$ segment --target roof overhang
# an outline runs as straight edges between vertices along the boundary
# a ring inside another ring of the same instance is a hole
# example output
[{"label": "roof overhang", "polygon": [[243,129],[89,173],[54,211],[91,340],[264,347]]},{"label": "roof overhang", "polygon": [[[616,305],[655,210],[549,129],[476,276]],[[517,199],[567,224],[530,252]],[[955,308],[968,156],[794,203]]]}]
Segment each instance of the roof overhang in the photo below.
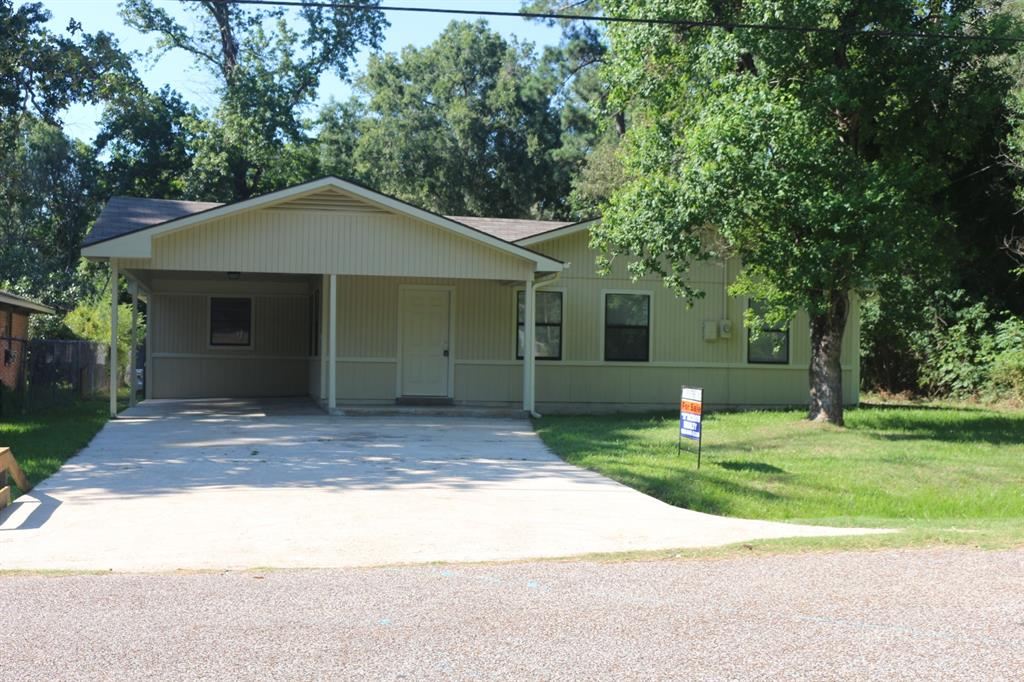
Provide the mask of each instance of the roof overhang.
[{"label": "roof overhang", "polygon": [[599,222],[600,218],[594,218],[561,227],[515,241],[514,243],[519,246],[528,247],[546,242],[555,239],[572,235],[589,229],[594,225]]},{"label": "roof overhang", "polygon": [[88,259],[105,260],[111,258],[151,258],[153,238],[232,215],[270,206],[311,193],[331,188],[347,192],[369,203],[393,212],[415,218],[439,228],[487,245],[508,255],[533,262],[538,271],[557,272],[567,267],[562,262],[533,251],[522,245],[508,242],[463,224],[354,183],[333,176],[329,176],[256,197],[220,206],[164,222],[88,245],[82,249],[82,255]]},{"label": "roof overhang", "polygon": [[33,312],[47,314],[55,314],[55,310],[50,307],[23,297],[4,292],[0,292],[0,305],[7,305]]}]

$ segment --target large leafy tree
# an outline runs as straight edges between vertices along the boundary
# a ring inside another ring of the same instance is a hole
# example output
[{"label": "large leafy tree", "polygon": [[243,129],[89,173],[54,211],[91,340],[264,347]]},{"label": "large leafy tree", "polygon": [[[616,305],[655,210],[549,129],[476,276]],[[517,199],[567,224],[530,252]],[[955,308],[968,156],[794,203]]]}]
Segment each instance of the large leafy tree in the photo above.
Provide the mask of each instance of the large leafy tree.
[{"label": "large leafy tree", "polygon": [[357,82],[365,97],[366,113],[355,148],[358,172],[383,191],[439,212],[515,217],[556,215],[563,213],[568,176],[561,172],[554,154],[561,144],[558,112],[552,107],[553,82],[541,69],[530,45],[507,40],[481,22],[452,22],[433,43],[421,49],[409,47],[400,53],[371,58],[365,76]]},{"label": "large leafy tree", "polygon": [[183,22],[151,0],[123,0],[121,7],[122,18],[137,30],[157,36],[157,53],[177,48],[190,54],[217,82],[221,102],[205,117],[192,117],[186,127],[195,153],[185,184],[189,195],[232,201],[275,189],[293,180],[290,149],[305,142],[304,111],[315,99],[322,76],[330,70],[347,80],[352,59],[362,46],[378,47],[387,24],[381,12],[375,9],[376,0],[366,1],[361,8],[331,7],[316,3],[307,3],[296,9],[245,5],[213,0],[183,3],[193,21]]},{"label": "large leafy tree", "polygon": [[555,103],[560,115],[561,130],[561,146],[555,153],[555,158],[570,176],[571,191],[568,199],[576,218],[595,216],[601,204],[621,181],[620,167],[614,155],[626,126],[626,114],[620,109],[609,110],[609,84],[602,68],[609,59],[608,45],[602,26],[592,21],[575,20],[574,16],[600,16],[602,12],[599,0],[577,0],[568,3],[563,0],[533,0],[523,5],[523,12],[557,14],[565,18],[540,20],[548,25],[561,27],[562,35],[558,44],[545,47],[541,61],[556,84]]},{"label": "large leafy tree", "polygon": [[63,309],[72,308],[76,298],[87,291],[92,281],[79,267],[79,252],[86,228],[98,212],[96,191],[98,166],[92,148],[63,134],[60,128],[36,118],[26,118],[20,125],[13,149],[5,158],[4,202],[5,209],[0,216],[0,228],[3,232],[3,245],[0,249],[0,288],[10,288]]},{"label": "large leafy tree", "polygon": [[38,2],[25,3],[16,8],[11,0],[0,0],[0,136],[0,150],[14,146],[18,127],[26,113],[51,123],[58,123],[60,113],[73,103],[81,101],[97,102],[134,75],[128,56],[119,50],[109,33],[86,34],[73,20],[65,34],[54,33],[47,25],[51,14]]},{"label": "large leafy tree", "polygon": [[65,33],[55,33],[48,25],[50,16],[40,3],[25,3],[16,8],[10,0],[0,0],[0,285],[60,306],[67,306],[88,281],[78,269],[78,252],[85,230],[97,211],[95,198],[96,166],[92,148],[66,137],[60,130],[60,115],[74,102],[99,102],[137,81],[129,59],[108,33],[86,34],[73,20]]},{"label": "large leafy tree", "polygon": [[184,180],[190,171],[192,154],[186,128],[200,114],[167,86],[153,93],[138,84],[116,94],[104,109],[100,122],[100,130],[94,143],[98,153],[104,158],[104,167],[100,178],[103,194],[122,194],[163,198],[182,198],[185,194]]},{"label": "large leafy tree", "polygon": [[[722,22],[727,27],[617,26],[609,30],[614,52],[614,99],[635,111],[623,153],[630,179],[613,196],[596,239],[610,257],[628,257],[634,274],[657,272],[686,296],[699,295],[686,276],[694,261],[714,257],[738,257],[743,269],[730,291],[761,300],[767,322],[781,322],[803,309],[810,317],[809,418],[842,424],[841,343],[848,319],[851,292],[876,288],[889,277],[910,275],[927,266],[932,246],[950,236],[952,220],[943,195],[954,169],[986,130],[976,122],[1005,92],[1006,80],[993,59],[1013,46],[1000,41],[881,37],[875,31],[943,33],[980,37],[1004,35],[1009,29],[1006,17],[990,10],[992,3],[906,0],[866,3],[849,0],[710,2],[702,0],[608,0],[608,14]],[[784,31],[737,27],[744,22],[809,26],[825,31]]]}]

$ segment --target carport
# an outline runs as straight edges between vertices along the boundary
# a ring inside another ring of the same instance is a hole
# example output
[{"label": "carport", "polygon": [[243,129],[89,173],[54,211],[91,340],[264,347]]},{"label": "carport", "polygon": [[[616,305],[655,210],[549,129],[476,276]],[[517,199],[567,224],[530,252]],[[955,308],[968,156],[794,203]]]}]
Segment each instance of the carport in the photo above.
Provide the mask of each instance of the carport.
[{"label": "carport", "polygon": [[[138,297],[147,299],[147,398],[257,398],[308,395],[329,412],[336,412],[339,402],[386,403],[413,401],[513,406],[532,413],[535,403],[535,288],[552,283],[566,264],[467,224],[468,219],[445,218],[337,177],[327,177],[230,204],[221,204],[127,197],[112,197],[84,242],[83,257],[110,264],[111,337],[116,336],[120,277],[128,278],[133,299],[133,337]],[[524,354],[519,361],[507,346],[516,334],[512,319],[514,286],[524,290]],[[117,349],[112,345],[111,380],[116,383]],[[116,396],[111,393],[111,416],[117,416]]]}]

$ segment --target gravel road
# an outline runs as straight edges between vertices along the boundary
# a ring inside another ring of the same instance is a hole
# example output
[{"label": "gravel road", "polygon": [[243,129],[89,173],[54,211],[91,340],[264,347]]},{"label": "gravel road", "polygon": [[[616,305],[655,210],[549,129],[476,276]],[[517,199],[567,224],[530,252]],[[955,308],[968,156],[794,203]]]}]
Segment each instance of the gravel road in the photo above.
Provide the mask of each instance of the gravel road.
[{"label": "gravel road", "polygon": [[0,672],[12,679],[672,679],[1020,679],[1024,673],[1024,550],[997,552],[965,550],[911,550],[703,560],[631,562],[547,562],[493,565],[185,574],[42,576],[0,576],[0,600],[5,614],[0,631]]}]

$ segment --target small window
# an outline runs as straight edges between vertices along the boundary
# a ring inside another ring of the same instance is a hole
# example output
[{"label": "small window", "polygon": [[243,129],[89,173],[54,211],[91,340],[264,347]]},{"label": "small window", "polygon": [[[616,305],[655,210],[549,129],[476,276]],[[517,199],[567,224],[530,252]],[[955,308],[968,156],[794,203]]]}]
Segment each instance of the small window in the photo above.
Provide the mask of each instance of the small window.
[{"label": "small window", "polygon": [[607,293],[605,299],[604,360],[609,361],[648,361],[650,342],[650,294]]},{"label": "small window", "polygon": [[252,304],[251,298],[240,298],[210,297],[210,346],[247,347],[251,345]]},{"label": "small window", "polygon": [[[754,337],[753,330],[747,329],[748,343],[747,355],[748,363],[759,364],[789,364],[789,324],[784,324],[777,326],[765,325],[761,327],[759,333]],[[760,315],[761,308],[755,303],[751,303],[750,308]]]},{"label": "small window", "polygon": [[[541,360],[560,360],[562,353],[562,292],[538,291],[536,295],[535,344],[535,358]],[[523,358],[525,327],[525,292],[520,290],[517,294],[517,345],[516,356],[518,360]]]}]

